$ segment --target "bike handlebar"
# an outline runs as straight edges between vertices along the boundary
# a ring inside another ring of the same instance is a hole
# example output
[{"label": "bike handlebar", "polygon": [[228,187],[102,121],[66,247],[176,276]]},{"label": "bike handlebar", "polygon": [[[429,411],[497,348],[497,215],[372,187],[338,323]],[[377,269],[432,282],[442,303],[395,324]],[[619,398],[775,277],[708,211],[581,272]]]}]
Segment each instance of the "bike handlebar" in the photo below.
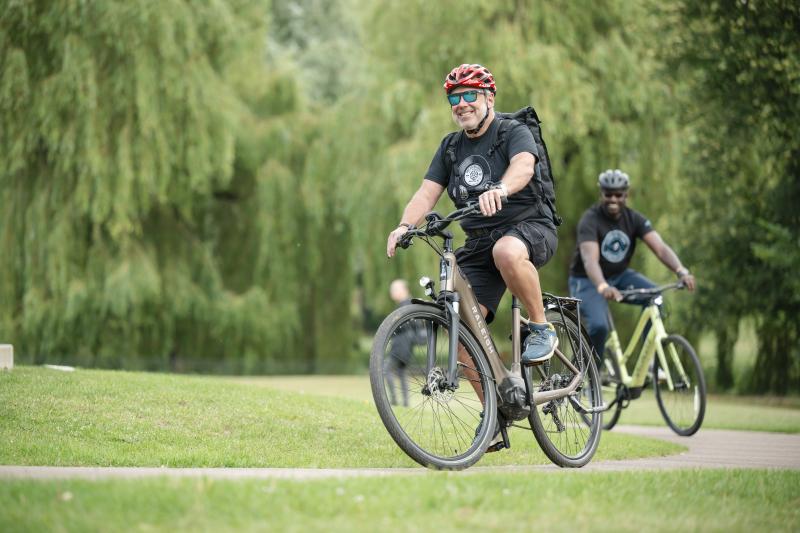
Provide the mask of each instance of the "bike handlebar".
[{"label": "bike handlebar", "polygon": [[475,201],[462,208],[458,209],[443,217],[438,212],[432,211],[425,216],[426,224],[418,228],[411,228],[398,239],[397,246],[405,249],[409,247],[413,238],[420,236],[430,237],[439,236],[445,238],[453,238],[452,234],[444,230],[453,222],[481,212],[479,204]]},{"label": "bike handlebar", "polygon": [[651,288],[631,289],[623,290],[619,291],[623,298],[631,296],[642,295],[658,295],[665,291],[674,289],[678,290],[686,288],[686,284],[682,281],[678,281],[673,283]]}]

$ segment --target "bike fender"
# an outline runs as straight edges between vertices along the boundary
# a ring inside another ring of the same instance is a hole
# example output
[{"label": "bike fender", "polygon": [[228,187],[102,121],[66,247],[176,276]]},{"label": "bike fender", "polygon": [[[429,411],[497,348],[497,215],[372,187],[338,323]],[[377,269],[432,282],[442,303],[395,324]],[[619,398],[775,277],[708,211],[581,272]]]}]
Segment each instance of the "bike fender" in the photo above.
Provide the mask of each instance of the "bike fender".
[{"label": "bike fender", "polygon": [[445,310],[445,306],[433,301],[416,298],[412,298],[410,303],[424,305],[436,308],[440,310]]}]

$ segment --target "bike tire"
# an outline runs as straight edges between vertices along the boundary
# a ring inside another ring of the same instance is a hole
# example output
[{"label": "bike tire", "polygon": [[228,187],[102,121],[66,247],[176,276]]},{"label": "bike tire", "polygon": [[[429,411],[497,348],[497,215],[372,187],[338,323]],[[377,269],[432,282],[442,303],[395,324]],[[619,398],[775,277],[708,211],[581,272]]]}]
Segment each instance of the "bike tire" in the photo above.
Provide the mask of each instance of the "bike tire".
[{"label": "bike tire", "polygon": [[[663,370],[659,357],[655,358],[652,375],[657,403],[664,419],[670,428],[680,436],[690,436],[697,432],[701,426],[704,418],[706,403],[706,383],[699,359],[694,349],[686,339],[679,335],[669,335],[661,342],[665,352],[667,368]],[[679,374],[670,353],[670,347],[674,347],[680,361],[689,379],[688,385]],[[674,385],[674,390],[670,391],[664,373],[659,380],[659,370],[666,371],[671,375]]]},{"label": "bike tire", "polygon": [[[577,468],[586,465],[595,454],[600,438],[603,413],[582,414],[565,398],[548,402],[531,409],[529,419],[535,439],[547,457],[555,464],[562,467]],[[574,315],[565,311],[563,318],[559,310],[547,310],[547,319],[556,329],[559,340],[559,350],[579,369],[586,369],[584,380],[577,390],[581,404],[586,407],[595,408],[602,404],[601,384],[589,338],[584,329],[580,332]],[[559,380],[564,386],[574,374],[554,354],[551,359],[537,367],[528,367],[526,371],[543,378],[536,381],[532,380],[534,392],[548,390],[557,385],[554,380]],[[570,338],[575,342],[574,346],[583,345],[576,353]]]},{"label": "bike tire", "polygon": [[[384,320],[376,334],[370,359],[370,378],[373,398],[383,424],[394,441],[408,456],[425,467],[441,470],[459,470],[469,467],[481,458],[494,435],[497,422],[497,396],[491,370],[478,341],[462,324],[459,330],[459,342],[466,348],[467,361],[458,364],[458,388],[453,391],[442,389],[442,379],[447,372],[449,352],[448,317],[444,310],[436,306],[423,304],[410,304],[397,309]],[[408,405],[394,405],[391,400],[391,375],[387,368],[393,364],[392,359],[397,357],[396,345],[409,328],[424,333],[412,350],[406,366],[408,389]],[[428,370],[428,344],[433,345],[434,365]],[[471,384],[471,380],[478,382],[485,393],[483,400]]]},{"label": "bike tire", "polygon": [[[624,388],[621,379],[621,374],[619,365],[615,356],[605,349],[602,364],[599,370],[603,393],[603,401],[606,406],[621,395]],[[610,410],[605,412],[603,418],[603,430],[610,430],[618,423],[624,405],[618,400],[614,407]]]}]

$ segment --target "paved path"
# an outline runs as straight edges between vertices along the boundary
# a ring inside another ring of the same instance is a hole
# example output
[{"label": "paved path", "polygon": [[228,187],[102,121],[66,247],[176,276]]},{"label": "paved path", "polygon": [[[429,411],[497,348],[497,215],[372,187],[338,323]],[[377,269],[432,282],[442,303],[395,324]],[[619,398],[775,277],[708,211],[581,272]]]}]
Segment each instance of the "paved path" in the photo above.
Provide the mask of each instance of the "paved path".
[{"label": "paved path", "polygon": [[[619,426],[612,431],[676,442],[688,447],[687,452],[671,456],[630,460],[593,462],[581,469],[571,472],[612,471],[639,471],[690,468],[774,468],[800,470],[800,435],[722,430],[701,429],[695,436],[687,438],[677,436],[665,427]],[[159,476],[184,477],[208,477],[222,479],[270,478],[295,479],[309,479],[381,476],[403,474],[426,474],[431,471],[420,468],[319,469],[297,468],[179,468],[0,466],[0,478],[58,479],[75,478],[87,479],[136,478]],[[497,467],[471,467],[466,473],[491,472],[561,472],[565,471],[553,465],[519,466],[519,465]]]}]

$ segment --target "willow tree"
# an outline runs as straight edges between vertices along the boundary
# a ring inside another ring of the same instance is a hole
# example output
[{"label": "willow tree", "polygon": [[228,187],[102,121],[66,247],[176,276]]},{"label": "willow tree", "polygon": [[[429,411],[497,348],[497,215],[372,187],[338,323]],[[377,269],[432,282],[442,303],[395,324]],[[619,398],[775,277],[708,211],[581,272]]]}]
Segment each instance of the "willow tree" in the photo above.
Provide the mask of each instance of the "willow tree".
[{"label": "willow tree", "polygon": [[[257,198],[268,204],[277,185],[262,167],[270,126],[251,127],[258,121],[258,91],[246,81],[249,75],[263,81],[267,90],[277,88],[263,72],[262,57],[265,15],[260,1],[242,0],[230,2],[4,2],[0,12],[0,243],[0,338],[18,345],[18,353],[34,361],[61,359],[82,364],[151,367],[188,360],[231,361],[230,368],[261,368],[287,351],[298,323],[291,298],[268,280],[283,272],[266,258],[270,248],[289,248],[277,235],[272,220],[258,215]],[[283,85],[281,94],[291,103],[291,86]]]},{"label": "willow tree", "polygon": [[777,0],[727,1],[709,3],[682,1],[661,11],[673,30],[665,55],[675,73],[691,83],[682,111],[694,130],[692,148],[687,155],[687,172],[694,186],[686,198],[691,207],[685,220],[687,231],[692,231],[692,245],[689,257],[699,264],[714,266],[707,269],[708,286],[701,293],[696,311],[705,324],[717,333],[719,362],[717,380],[725,387],[733,386],[732,351],[741,318],[755,319],[758,336],[758,354],[751,378],[741,385],[756,391],[786,393],[800,385],[800,285],[796,276],[800,245],[800,131],[797,126],[800,116],[800,7],[796,2]]}]

